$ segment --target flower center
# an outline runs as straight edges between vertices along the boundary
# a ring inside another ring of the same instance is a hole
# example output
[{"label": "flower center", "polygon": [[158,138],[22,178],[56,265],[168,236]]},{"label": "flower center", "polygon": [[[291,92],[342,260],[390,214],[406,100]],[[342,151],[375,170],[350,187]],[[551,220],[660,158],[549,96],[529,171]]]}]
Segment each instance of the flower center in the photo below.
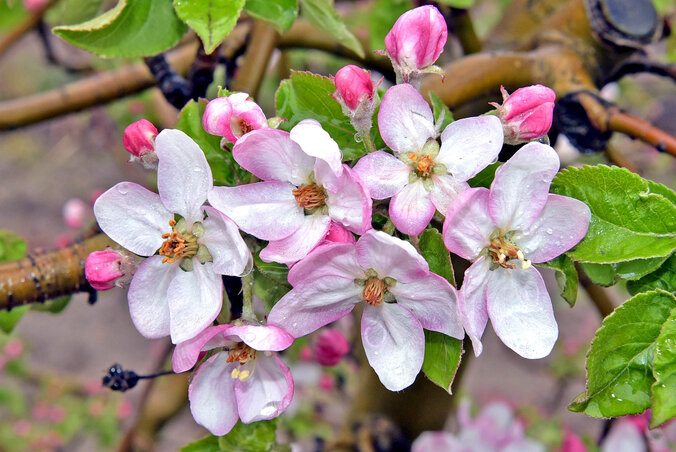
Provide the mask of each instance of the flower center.
[{"label": "flower center", "polygon": [[518,266],[514,263],[510,263],[510,260],[516,260],[520,261],[520,267],[525,270],[531,266],[531,260],[526,260],[522,251],[519,247],[500,236],[491,240],[491,244],[488,248],[488,254],[493,258],[493,263],[498,265],[503,268],[515,269]]},{"label": "flower center", "polygon": [[304,209],[312,209],[325,206],[326,195],[323,189],[315,184],[311,185],[303,185],[292,191],[293,194],[298,204],[298,206]]},{"label": "flower center", "polygon": [[240,117],[236,116],[232,116],[230,121],[231,129],[232,133],[237,136],[242,136],[249,132],[253,131],[254,129],[246,120]]},{"label": "flower center", "polygon": [[240,367],[246,365],[251,368],[241,369],[237,367],[232,370],[231,377],[234,379],[238,379],[241,381],[245,381],[253,374],[255,367],[256,350],[255,350],[248,346],[243,342],[238,342],[233,348],[228,351],[227,363],[238,362]]},{"label": "flower center", "polygon": [[375,277],[372,277],[367,280],[362,293],[362,299],[368,304],[372,306],[378,306],[382,304],[387,287],[384,281]]},{"label": "flower center", "polygon": [[428,155],[419,156],[414,153],[409,153],[408,157],[414,162],[416,171],[418,172],[420,177],[429,177],[435,164],[432,156]]},{"label": "flower center", "polygon": [[159,251],[159,255],[166,256],[161,263],[171,263],[184,258],[191,258],[197,254],[199,246],[197,243],[197,237],[191,233],[185,232],[181,233],[176,227],[177,223],[174,219],[169,220],[169,224],[172,228],[172,232],[163,234],[161,237],[165,239]]}]

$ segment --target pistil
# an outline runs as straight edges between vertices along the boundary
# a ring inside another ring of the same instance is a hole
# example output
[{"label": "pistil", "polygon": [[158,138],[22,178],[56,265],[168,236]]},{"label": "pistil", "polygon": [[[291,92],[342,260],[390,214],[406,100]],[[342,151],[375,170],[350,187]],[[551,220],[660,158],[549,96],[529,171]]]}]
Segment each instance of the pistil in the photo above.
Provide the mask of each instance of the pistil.
[{"label": "pistil", "polygon": [[526,259],[521,249],[517,246],[508,241],[502,237],[498,237],[491,240],[491,244],[488,249],[489,255],[493,258],[493,262],[503,268],[516,269],[516,264],[508,262],[511,260],[518,260],[522,269],[528,269],[531,265],[531,261]]},{"label": "pistil", "polygon": [[372,306],[378,306],[382,304],[387,287],[384,281],[376,277],[372,277],[367,280],[362,293],[362,299],[368,304]]},{"label": "pistil", "polygon": [[315,184],[310,185],[304,185],[292,191],[293,194],[298,204],[298,206],[304,209],[312,209],[324,206],[325,205],[326,195],[322,188]]}]

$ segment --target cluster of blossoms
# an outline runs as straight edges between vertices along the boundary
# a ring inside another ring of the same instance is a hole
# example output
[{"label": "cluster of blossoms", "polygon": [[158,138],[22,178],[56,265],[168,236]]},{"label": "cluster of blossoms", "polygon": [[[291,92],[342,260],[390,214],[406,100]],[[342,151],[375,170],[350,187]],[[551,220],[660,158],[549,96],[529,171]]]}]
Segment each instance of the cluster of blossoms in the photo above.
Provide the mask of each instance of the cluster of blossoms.
[{"label": "cluster of blossoms", "polygon": [[[125,130],[125,146],[145,167],[157,167],[158,194],[130,182],[121,182],[97,198],[94,210],[101,229],[127,251],[109,250],[91,256],[86,263],[87,278],[95,288],[104,289],[130,282],[128,298],[131,317],[138,330],[149,339],[169,336],[176,345],[173,362],[175,372],[189,371],[200,362],[190,386],[191,410],[196,420],[218,436],[227,433],[239,419],[246,423],[276,417],[290,404],[294,386],[288,367],[276,356],[296,339],[348,315],[358,303],[364,302],[360,333],[368,360],[385,387],[396,392],[411,385],[422,368],[426,328],[461,340],[467,331],[477,355],[481,354],[481,338],[489,317],[501,341],[526,358],[540,358],[550,353],[558,334],[549,296],[539,273],[532,265],[549,260],[571,248],[586,234],[590,216],[588,207],[577,200],[549,194],[549,186],[560,165],[554,149],[538,142],[528,143],[497,171],[491,188],[470,188],[468,181],[497,159],[504,142],[517,143],[545,136],[551,124],[554,93],[544,86],[525,87],[506,97],[496,114],[457,120],[441,130],[428,104],[416,88],[422,74],[437,71],[433,65],[446,42],[446,25],[439,11],[427,5],[403,14],[387,37],[387,55],[392,59],[399,83],[384,93],[378,115],[379,132],[390,151],[370,149],[371,118],[379,100],[369,72],[351,65],[335,74],[335,96],[370,152],[351,165],[344,164],[341,149],[316,119],[303,119],[288,132],[277,129],[245,92],[211,100],[202,119],[204,130],[232,144],[232,157],[258,181],[233,187],[215,186],[204,153],[190,137],[178,130],[157,131],[147,120],[135,123]],[[264,324],[248,308],[240,320],[213,326],[222,308],[223,286],[221,275],[245,276],[252,270],[252,255],[239,230],[268,244],[260,252],[261,260],[289,265],[288,281],[293,288],[273,306]],[[443,240],[449,251],[473,262],[459,291],[431,269],[413,244],[437,214],[443,215]],[[409,241],[372,228],[373,201],[388,200],[390,221]],[[335,352],[338,360],[349,348],[341,345]],[[326,364],[338,362],[327,352]],[[138,255],[148,257],[137,266]]]}]

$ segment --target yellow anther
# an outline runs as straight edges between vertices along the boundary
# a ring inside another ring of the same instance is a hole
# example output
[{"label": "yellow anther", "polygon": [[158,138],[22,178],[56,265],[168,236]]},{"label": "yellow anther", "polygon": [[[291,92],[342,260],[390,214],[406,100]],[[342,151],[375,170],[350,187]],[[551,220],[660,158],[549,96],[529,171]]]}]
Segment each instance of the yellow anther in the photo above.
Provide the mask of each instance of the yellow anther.
[{"label": "yellow anther", "polygon": [[233,379],[237,379],[239,377],[240,373],[239,369],[236,368],[232,370],[231,376]]},{"label": "yellow anther", "polygon": [[518,259],[521,261],[524,261],[524,256],[523,252],[519,249],[516,254]]},{"label": "yellow anther", "polygon": [[529,260],[524,260],[522,263],[522,269],[526,270],[527,269],[531,267],[531,261]]},{"label": "yellow anther", "polygon": [[245,370],[240,371],[239,374],[238,379],[243,382],[247,380],[248,379],[250,375],[250,371],[245,369]]}]

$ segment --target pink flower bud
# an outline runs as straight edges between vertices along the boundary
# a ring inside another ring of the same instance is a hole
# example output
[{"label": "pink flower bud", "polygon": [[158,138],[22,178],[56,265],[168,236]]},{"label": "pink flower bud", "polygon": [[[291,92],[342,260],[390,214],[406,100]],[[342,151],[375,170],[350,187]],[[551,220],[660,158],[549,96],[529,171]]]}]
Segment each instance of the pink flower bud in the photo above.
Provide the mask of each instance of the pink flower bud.
[{"label": "pink flower bud", "polygon": [[324,241],[333,242],[345,242],[354,244],[356,241],[354,235],[342,225],[333,221],[327,234],[324,239]]},{"label": "pink flower bud", "polygon": [[398,77],[398,82],[410,83],[412,77],[417,78],[424,72],[428,72],[428,70],[438,58],[442,51],[447,40],[447,26],[444,18],[434,6],[421,6],[405,13],[400,17],[385,38],[387,53],[391,59]]},{"label": "pink flower bud", "polygon": [[17,338],[12,338],[6,343],[4,348],[4,352],[9,359],[15,359],[21,356],[24,350],[24,345],[23,341]]},{"label": "pink flower bud", "polygon": [[150,152],[154,152],[154,142],[158,132],[154,125],[145,119],[141,119],[131,124],[125,128],[123,139],[123,143],[126,150],[134,156],[140,158],[145,154]]},{"label": "pink flower bud", "polygon": [[551,89],[542,85],[535,85],[527,87],[519,88],[509,96],[502,86],[503,102],[502,106],[492,103],[496,107],[505,132],[505,144],[518,144],[545,136],[551,127],[553,116],[554,102],[557,94]]},{"label": "pink flower bud", "polygon": [[210,134],[224,137],[234,144],[242,136],[250,131],[262,128],[267,127],[267,120],[262,110],[254,101],[250,100],[247,93],[238,93],[225,97],[216,98],[208,103],[202,119],[202,123],[205,130]]},{"label": "pink flower bud", "polygon": [[42,10],[47,3],[48,0],[24,0],[23,3],[25,9],[32,13],[36,13]]},{"label": "pink flower bud", "polygon": [[354,65],[348,65],[339,70],[336,74],[334,81],[336,88],[336,95],[340,97],[350,110],[356,110],[362,102],[372,100],[374,95],[374,85],[368,72]]},{"label": "pink flower bud", "polygon": [[327,329],[319,334],[315,348],[315,355],[318,363],[324,366],[336,366],[341,360],[349,351],[349,344],[343,333],[335,329]]},{"label": "pink flower bud", "polygon": [[586,446],[582,440],[575,434],[571,432],[566,432],[563,443],[559,451],[560,452],[587,452]]},{"label": "pink flower bud", "polygon": [[321,389],[326,392],[330,391],[334,388],[335,384],[335,379],[333,375],[326,373],[325,373],[321,375],[321,376],[318,384]]},{"label": "pink flower bud", "polygon": [[67,201],[62,208],[62,213],[65,224],[69,227],[74,229],[78,229],[82,228],[86,219],[91,211],[91,207],[89,206],[83,201],[79,199],[74,198]]},{"label": "pink flower bud", "polygon": [[92,287],[97,290],[108,290],[116,286],[122,287],[128,283],[133,275],[136,265],[133,257],[127,253],[107,248],[106,250],[92,252],[85,261],[85,276]]}]

